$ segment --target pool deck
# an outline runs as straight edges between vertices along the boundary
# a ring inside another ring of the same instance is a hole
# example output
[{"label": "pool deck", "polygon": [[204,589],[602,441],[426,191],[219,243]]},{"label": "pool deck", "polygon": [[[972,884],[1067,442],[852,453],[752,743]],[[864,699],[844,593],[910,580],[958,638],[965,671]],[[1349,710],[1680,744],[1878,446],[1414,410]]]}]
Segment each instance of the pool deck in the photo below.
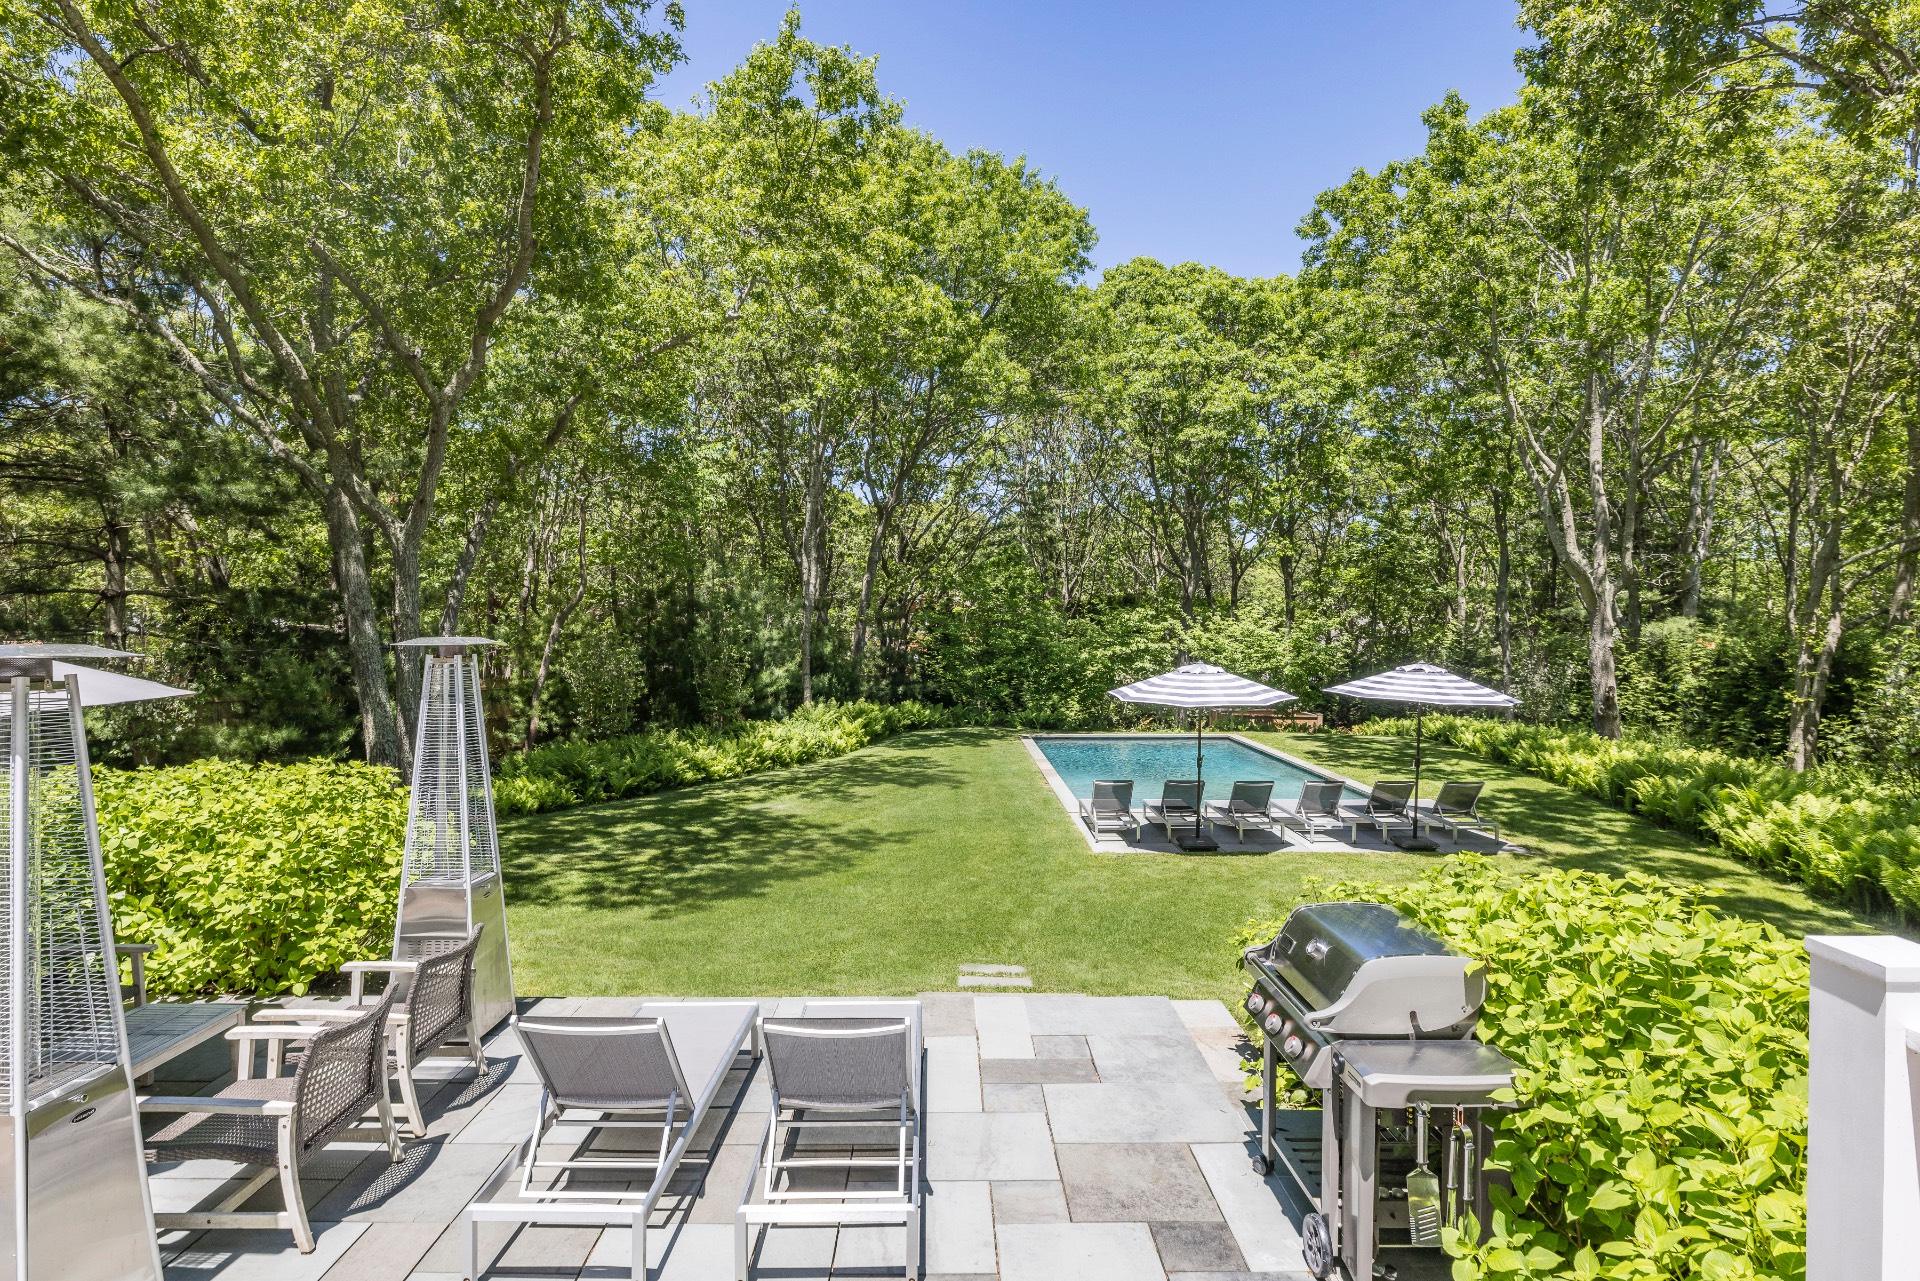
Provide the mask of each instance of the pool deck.
[{"label": "pool deck", "polygon": [[[1296,1226],[1305,1210],[1282,1175],[1262,1177],[1251,1168],[1256,1114],[1248,1105],[1240,1070],[1242,1032],[1221,1003],[1146,997],[923,993],[928,1074],[922,1273],[933,1281],[1052,1281],[1073,1276],[1125,1281],[1306,1281]],[[302,1257],[284,1230],[169,1232],[162,1237],[167,1281],[454,1281],[462,1275],[462,1210],[528,1132],[539,1089],[510,1029],[489,1038],[487,1073],[453,1058],[432,1063],[428,1137],[411,1143],[398,1166],[371,1148],[334,1145],[306,1164],[304,1184],[319,1247]],[[722,1281],[733,1276],[732,1216],[754,1169],[769,1098],[763,1061],[733,1071],[689,1153],[711,1164],[688,1164],[650,1221],[648,1247],[653,1281]],[[628,1276],[632,1233],[625,1229],[491,1225],[481,1236],[486,1278],[607,1278]],[[905,1244],[898,1227],[769,1229],[758,1242],[752,1276],[787,1279],[902,1276]],[[237,1166],[196,1162],[153,1168],[155,1207],[178,1211],[217,1202]],[[211,1043],[162,1072],[164,1093],[205,1093],[225,1080],[224,1046]],[[522,1001],[522,1008],[558,1014],[627,1015],[641,997]],[[765,1013],[798,1013],[800,999],[762,999]],[[249,1208],[277,1207],[278,1190],[269,1188]]]},{"label": "pool deck", "polygon": [[[1034,735],[1021,735],[1022,742],[1071,823],[1093,851],[1104,853],[1144,853],[1175,854],[1193,857],[1278,852],[1289,850],[1347,853],[1389,852],[1399,850],[1380,831],[1363,829],[1356,834],[1320,833],[1312,836],[1281,821],[1270,831],[1249,830],[1242,839],[1230,826],[1209,822],[1209,829],[1220,849],[1206,852],[1187,851],[1170,840],[1160,828],[1143,824],[1131,835],[1108,831],[1094,833],[1079,816],[1077,798],[1044,754]],[[1524,847],[1473,831],[1456,840],[1423,821],[1421,829],[1437,843],[1439,853],[1525,853]],[[1278,759],[1311,774],[1343,783],[1348,789],[1364,797],[1370,788],[1334,771],[1232,733],[1221,733],[1210,737],[1230,739],[1244,747]],[[1138,802],[1133,809],[1137,818],[1143,814]]]}]

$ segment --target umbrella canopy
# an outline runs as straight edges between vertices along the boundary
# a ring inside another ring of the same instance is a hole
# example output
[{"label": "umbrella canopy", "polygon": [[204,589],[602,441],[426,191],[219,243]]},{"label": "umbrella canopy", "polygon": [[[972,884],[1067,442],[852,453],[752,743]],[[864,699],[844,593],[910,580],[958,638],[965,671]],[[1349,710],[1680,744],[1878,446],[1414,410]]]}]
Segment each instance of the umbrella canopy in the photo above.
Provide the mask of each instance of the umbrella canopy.
[{"label": "umbrella canopy", "polygon": [[1465,679],[1437,666],[1424,663],[1413,663],[1371,676],[1325,688],[1325,692],[1368,700],[1404,702],[1439,707],[1514,707],[1519,700],[1501,692]]},{"label": "umbrella canopy", "polygon": [[1475,683],[1432,664],[1412,663],[1368,677],[1325,688],[1324,692],[1362,699],[1414,704],[1416,716],[1412,834],[1410,841],[1400,842],[1407,849],[1433,849],[1435,844],[1421,836],[1419,798],[1422,758],[1422,720],[1425,707],[1515,707],[1520,701],[1502,692]]},{"label": "umbrella canopy", "polygon": [[1190,709],[1204,709],[1269,706],[1296,699],[1294,695],[1233,674],[1211,664],[1191,663],[1170,672],[1108,691],[1113,697],[1129,703]]}]

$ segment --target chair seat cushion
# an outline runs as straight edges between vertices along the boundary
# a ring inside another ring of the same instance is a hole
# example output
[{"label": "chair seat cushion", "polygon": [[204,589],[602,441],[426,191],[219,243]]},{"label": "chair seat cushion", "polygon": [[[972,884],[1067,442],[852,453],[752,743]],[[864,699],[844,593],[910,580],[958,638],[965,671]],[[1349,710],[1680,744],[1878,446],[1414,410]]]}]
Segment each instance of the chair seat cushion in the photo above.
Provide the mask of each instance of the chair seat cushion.
[{"label": "chair seat cushion", "polygon": [[[188,1113],[179,1115],[147,1139],[146,1160],[153,1162],[216,1160],[255,1165],[276,1165],[278,1158],[276,1117],[203,1113]],[[285,1077],[234,1081],[211,1098],[292,1101],[295,1078]]]}]

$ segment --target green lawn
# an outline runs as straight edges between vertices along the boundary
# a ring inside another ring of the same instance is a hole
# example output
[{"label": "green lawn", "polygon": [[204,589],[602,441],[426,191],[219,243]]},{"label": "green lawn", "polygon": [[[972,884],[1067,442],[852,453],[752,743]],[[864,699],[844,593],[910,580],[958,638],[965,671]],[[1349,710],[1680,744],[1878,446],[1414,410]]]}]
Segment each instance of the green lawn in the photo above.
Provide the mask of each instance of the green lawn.
[{"label": "green lawn", "polygon": [[[1229,997],[1236,979],[1224,942],[1237,923],[1294,901],[1308,877],[1412,878],[1436,856],[1305,852],[1197,856],[1092,853],[1049,791],[1015,733],[979,730],[921,732],[812,766],[503,823],[516,985],[523,995],[700,994],[894,994],[951,988],[962,962],[1024,964],[1040,990]],[[1711,888],[1722,905],[1797,933],[1878,928],[1688,840],[1528,776],[1436,749],[1430,758],[1446,771],[1486,778],[1510,837],[1536,850],[1541,863],[1618,871],[1634,867]],[[1404,771],[1405,741],[1344,736],[1255,736],[1361,779]]]}]

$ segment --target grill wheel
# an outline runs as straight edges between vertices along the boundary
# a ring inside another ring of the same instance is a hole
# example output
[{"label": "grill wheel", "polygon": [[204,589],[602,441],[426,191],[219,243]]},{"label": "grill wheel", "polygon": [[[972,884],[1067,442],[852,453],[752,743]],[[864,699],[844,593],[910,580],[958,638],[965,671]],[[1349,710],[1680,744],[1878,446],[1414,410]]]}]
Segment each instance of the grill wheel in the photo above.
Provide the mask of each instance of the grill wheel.
[{"label": "grill wheel", "polygon": [[1330,1276],[1333,1266],[1333,1252],[1328,1222],[1322,1214],[1315,1213],[1306,1216],[1302,1224],[1302,1249],[1304,1262],[1312,1276],[1318,1281]]}]

